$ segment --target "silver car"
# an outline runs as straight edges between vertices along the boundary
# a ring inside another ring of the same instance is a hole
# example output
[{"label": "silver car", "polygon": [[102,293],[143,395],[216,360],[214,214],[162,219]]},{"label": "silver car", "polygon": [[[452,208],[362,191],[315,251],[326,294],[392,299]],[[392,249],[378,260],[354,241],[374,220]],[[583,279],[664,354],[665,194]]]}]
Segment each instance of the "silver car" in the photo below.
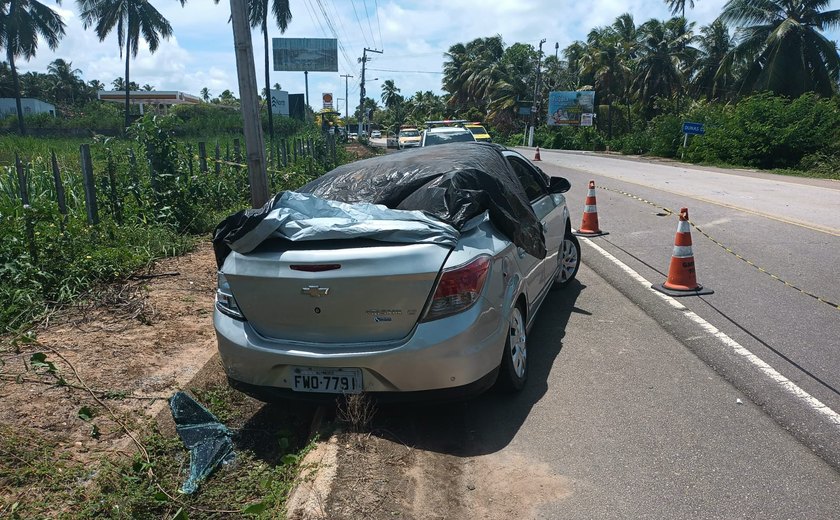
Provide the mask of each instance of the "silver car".
[{"label": "silver car", "polygon": [[[580,260],[580,245],[571,231],[565,197],[570,183],[561,177],[550,178],[519,153],[492,144],[470,143],[420,149],[395,155],[403,164],[414,155],[435,151],[458,154],[458,147],[493,147],[505,169],[538,221],[535,226],[544,236],[545,258],[534,257],[500,230],[491,217],[493,208],[469,219],[447,244],[435,239],[397,241],[392,230],[385,240],[334,237],[344,229],[336,225],[323,240],[267,240],[245,253],[231,251],[219,260],[218,285],[214,321],[220,355],[231,386],[267,402],[279,398],[309,399],[361,392],[402,399],[473,396],[494,385],[516,392],[525,385],[528,374],[527,337],[549,289],[566,286],[575,278]],[[283,223],[300,233],[307,219],[282,218]],[[452,229],[447,225],[417,211],[431,228]],[[367,211],[365,205],[349,205],[341,207],[354,214]],[[311,203],[302,193],[287,192],[284,197]],[[370,211],[392,211],[382,206],[369,206]],[[329,202],[315,200],[324,208]]]}]

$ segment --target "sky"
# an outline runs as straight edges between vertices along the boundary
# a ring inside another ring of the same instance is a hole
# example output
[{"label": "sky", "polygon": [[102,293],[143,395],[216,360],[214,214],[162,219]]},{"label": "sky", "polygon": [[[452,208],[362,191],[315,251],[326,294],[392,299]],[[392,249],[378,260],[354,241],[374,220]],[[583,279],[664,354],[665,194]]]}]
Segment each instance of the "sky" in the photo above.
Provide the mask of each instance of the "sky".
[{"label": "sky", "polygon": [[[443,54],[451,45],[482,37],[501,35],[506,45],[518,42],[538,46],[540,39],[546,38],[543,51],[550,56],[558,43],[560,52],[574,40],[584,40],[592,27],[609,25],[624,12],[632,14],[637,25],[651,18],[665,19],[670,16],[664,0],[593,0],[585,2],[537,0],[291,0],[292,21],[284,35],[275,27],[270,27],[269,37],[339,38],[339,72],[313,72],[309,74],[309,104],[320,110],[321,93],[333,93],[339,111],[344,112],[345,80],[340,74],[354,75],[347,82],[350,107],[359,103],[360,58],[364,48],[383,50],[382,54],[369,53],[366,77],[367,96],[380,101],[382,82],[391,78],[406,97],[427,89],[441,95]],[[172,24],[174,35],[151,54],[144,42],[130,66],[130,79],[140,85],[151,84],[158,90],[176,90],[196,95],[206,86],[214,97],[226,89],[238,93],[229,0],[223,0],[217,5],[209,0],[189,0],[183,9],[177,0],[150,0]],[[115,33],[100,42],[91,29],[84,30],[75,1],[67,0],[60,6],[52,5],[62,16],[66,24],[66,34],[54,52],[41,43],[37,56],[28,62],[21,59],[18,64],[21,71],[45,72],[48,64],[58,57],[70,61],[85,81],[97,79],[109,86],[114,78],[124,76],[124,59],[120,57]],[[726,0],[697,0],[694,8],[686,12],[687,19],[697,23],[695,31],[718,16]],[[280,72],[270,71],[270,84],[278,83],[290,93],[304,93],[304,74],[300,72]],[[262,34],[255,30],[252,34],[259,90],[264,86],[264,50]],[[840,40],[840,31],[826,33],[831,40]]]}]

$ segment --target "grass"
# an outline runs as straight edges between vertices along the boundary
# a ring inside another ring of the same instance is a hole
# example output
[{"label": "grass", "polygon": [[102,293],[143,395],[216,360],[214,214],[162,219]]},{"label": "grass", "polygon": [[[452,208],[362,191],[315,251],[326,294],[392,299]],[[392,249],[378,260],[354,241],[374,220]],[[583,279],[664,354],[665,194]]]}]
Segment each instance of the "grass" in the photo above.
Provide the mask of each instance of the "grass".
[{"label": "grass", "polygon": [[0,425],[0,500],[0,517],[13,519],[36,518],[87,519],[110,518],[143,519],[208,519],[238,517],[269,518],[281,517],[304,455],[314,444],[308,437],[307,424],[294,410],[260,404],[232,390],[223,383],[217,382],[195,390],[194,394],[221,420],[229,425],[234,424],[236,455],[233,461],[222,466],[202,483],[198,491],[190,496],[177,493],[189,464],[189,455],[176,434],[166,433],[156,426],[151,426],[141,440],[149,456],[149,462],[139,454],[132,456],[109,455],[93,462],[82,463],[71,459],[58,445],[57,439],[43,432]]},{"label": "grass", "polygon": [[[176,140],[172,137],[172,120],[147,118],[134,125],[135,140],[95,137],[91,140],[5,136],[0,141],[0,237],[0,297],[5,303],[0,309],[0,332],[21,332],[51,306],[64,304],[96,285],[115,281],[159,258],[184,253],[193,247],[195,235],[205,235],[224,217],[248,206],[250,197],[246,170],[238,165],[221,164],[218,175],[212,159],[218,141],[222,160],[241,160],[234,156],[234,137],[206,138],[209,173],[199,172],[198,139]],[[275,164],[269,168],[269,187],[274,191],[295,188],[323,172],[327,165],[301,157],[285,167]],[[79,149],[84,142],[90,144],[99,221],[97,225],[89,225]],[[66,215],[60,212],[51,158],[54,151],[66,197]],[[15,153],[24,165],[24,186],[29,199],[28,207],[21,201],[21,187],[15,165]],[[351,159],[342,149],[337,157],[340,163]]]}]

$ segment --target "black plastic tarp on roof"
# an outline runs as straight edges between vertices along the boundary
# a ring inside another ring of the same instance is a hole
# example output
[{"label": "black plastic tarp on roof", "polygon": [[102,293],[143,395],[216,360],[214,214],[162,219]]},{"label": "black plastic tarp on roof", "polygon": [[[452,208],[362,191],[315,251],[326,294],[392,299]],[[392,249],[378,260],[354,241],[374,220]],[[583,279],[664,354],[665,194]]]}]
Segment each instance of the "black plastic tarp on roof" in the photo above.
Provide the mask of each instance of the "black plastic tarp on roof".
[{"label": "black plastic tarp on roof", "polygon": [[[546,252],[542,228],[518,179],[496,144],[474,143],[456,143],[389,154],[343,165],[296,190],[300,193],[309,193],[320,198],[351,204],[360,203],[381,204],[391,209],[421,211],[460,230],[468,220],[486,211],[495,227],[515,244],[534,257],[545,258]],[[254,230],[284,199],[280,193],[262,208],[243,211],[229,217],[217,226],[213,240],[217,263],[220,268],[233,243]]]},{"label": "black plastic tarp on roof", "polygon": [[535,257],[544,258],[546,254],[545,243],[541,226],[516,175],[503,156],[498,145],[474,142],[470,143],[457,143],[394,153],[343,165],[298,189],[299,192],[311,193],[323,198],[345,202],[367,202],[403,210],[421,210],[438,218],[460,230],[466,221],[486,211],[494,225],[516,245]]}]

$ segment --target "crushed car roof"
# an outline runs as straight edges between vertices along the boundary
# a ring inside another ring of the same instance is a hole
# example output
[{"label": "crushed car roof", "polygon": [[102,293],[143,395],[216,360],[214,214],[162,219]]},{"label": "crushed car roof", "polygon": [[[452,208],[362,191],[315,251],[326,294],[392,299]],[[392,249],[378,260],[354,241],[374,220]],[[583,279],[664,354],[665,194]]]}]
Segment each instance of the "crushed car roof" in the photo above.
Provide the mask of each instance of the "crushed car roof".
[{"label": "crushed car roof", "polygon": [[[395,210],[419,210],[444,222],[459,230],[472,218],[486,212],[496,228],[516,245],[535,257],[544,258],[546,254],[545,242],[541,226],[517,177],[501,153],[503,147],[487,143],[469,142],[419,149],[380,156],[343,165],[310,182],[295,191],[312,194],[320,198],[351,204],[359,203],[380,204]],[[261,209],[241,212],[229,217],[218,226],[214,235],[214,245],[219,266],[230,249],[230,245],[255,228],[284,198],[276,196]]]}]

